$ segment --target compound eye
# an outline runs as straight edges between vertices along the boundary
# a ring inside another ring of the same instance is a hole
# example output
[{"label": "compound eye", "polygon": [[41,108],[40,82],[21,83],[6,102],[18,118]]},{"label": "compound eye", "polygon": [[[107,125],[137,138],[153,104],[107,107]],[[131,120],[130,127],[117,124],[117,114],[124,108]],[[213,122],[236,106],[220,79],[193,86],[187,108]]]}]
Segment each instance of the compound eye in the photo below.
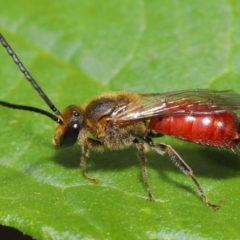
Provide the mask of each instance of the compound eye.
[{"label": "compound eye", "polygon": [[80,126],[78,122],[72,122],[72,123],[68,125],[67,129],[61,137],[61,146],[63,147],[67,147],[71,146],[77,142],[78,137],[80,129]]}]

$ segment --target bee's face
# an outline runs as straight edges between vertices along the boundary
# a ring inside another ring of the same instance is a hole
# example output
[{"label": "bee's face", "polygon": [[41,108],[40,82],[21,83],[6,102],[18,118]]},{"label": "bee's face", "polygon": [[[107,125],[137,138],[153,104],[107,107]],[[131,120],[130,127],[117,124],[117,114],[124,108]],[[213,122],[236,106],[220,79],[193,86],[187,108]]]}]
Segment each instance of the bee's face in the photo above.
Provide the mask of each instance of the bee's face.
[{"label": "bee's face", "polygon": [[55,131],[53,139],[53,144],[57,147],[67,147],[71,146],[77,142],[78,138],[79,135],[81,131],[85,126],[84,118],[82,109],[74,105],[69,105],[62,113],[63,123],[58,125]]}]

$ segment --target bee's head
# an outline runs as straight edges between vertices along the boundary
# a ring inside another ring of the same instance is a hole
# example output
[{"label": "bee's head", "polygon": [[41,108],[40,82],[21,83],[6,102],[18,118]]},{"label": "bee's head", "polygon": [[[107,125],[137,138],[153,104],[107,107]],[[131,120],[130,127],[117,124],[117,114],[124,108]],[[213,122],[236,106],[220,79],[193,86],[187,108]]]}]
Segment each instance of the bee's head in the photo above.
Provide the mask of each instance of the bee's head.
[{"label": "bee's head", "polygon": [[83,112],[83,109],[79,107],[74,105],[69,105],[61,114],[62,119],[63,121],[56,128],[53,139],[53,144],[57,147],[67,147],[71,146],[77,142],[79,134],[83,128],[84,130],[85,124]]}]

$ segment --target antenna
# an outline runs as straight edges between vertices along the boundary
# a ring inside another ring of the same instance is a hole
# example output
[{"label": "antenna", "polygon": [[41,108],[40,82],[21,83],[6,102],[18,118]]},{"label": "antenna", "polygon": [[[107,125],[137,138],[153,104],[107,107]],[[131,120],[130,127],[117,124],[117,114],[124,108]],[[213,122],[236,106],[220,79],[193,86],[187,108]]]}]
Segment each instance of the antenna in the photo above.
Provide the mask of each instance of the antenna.
[{"label": "antenna", "polygon": [[28,106],[20,105],[9,103],[2,101],[0,101],[0,105],[10,108],[24,110],[35,112],[45,115],[49,117],[56,122],[60,124],[64,123],[63,122],[61,114],[59,110],[55,107],[51,101],[36,82],[27,70],[19,59],[16,54],[4,38],[2,34],[0,32],[0,41],[1,43],[8,53],[12,58],[14,62],[19,68],[20,70],[33,87],[43,99],[49,107],[53,112],[54,114],[48,112],[44,110],[37,108]]}]

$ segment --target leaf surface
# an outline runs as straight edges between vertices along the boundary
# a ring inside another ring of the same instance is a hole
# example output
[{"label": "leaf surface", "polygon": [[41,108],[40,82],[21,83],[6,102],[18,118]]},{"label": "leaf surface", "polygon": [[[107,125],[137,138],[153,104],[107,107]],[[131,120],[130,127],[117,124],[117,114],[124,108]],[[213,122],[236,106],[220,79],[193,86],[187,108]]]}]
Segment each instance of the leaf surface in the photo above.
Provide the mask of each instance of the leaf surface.
[{"label": "leaf surface", "polygon": [[[167,156],[163,157],[152,151],[147,154],[150,185],[155,198],[154,202],[146,202],[146,193],[134,147],[121,151],[107,151],[103,154],[91,153],[87,166],[89,174],[101,180],[99,184],[90,183],[82,177],[79,170],[80,152],[77,146],[67,149],[55,150],[51,143],[54,127],[52,122],[37,114],[1,108],[0,129],[0,193],[0,224],[17,228],[23,232],[37,239],[120,239],[124,236],[131,239],[240,239],[239,220],[239,204],[240,199],[239,180],[240,160],[238,156],[229,152],[198,146],[166,137],[156,140],[172,145],[176,150],[191,167],[212,202],[221,205],[221,209],[215,212],[203,204],[191,180],[182,174],[172,165]],[[21,0],[15,3],[0,0],[0,28],[1,32],[42,88],[57,107],[61,109],[71,104],[83,104],[96,95],[107,91],[154,92],[199,88],[230,89],[240,92],[240,38],[239,24],[240,4],[236,1],[166,1],[139,1],[126,0],[120,1],[74,0],[50,1],[42,0],[40,5],[33,1]],[[10,102],[34,106],[48,110],[47,106],[21,74],[3,48],[0,48],[0,99]]]}]

